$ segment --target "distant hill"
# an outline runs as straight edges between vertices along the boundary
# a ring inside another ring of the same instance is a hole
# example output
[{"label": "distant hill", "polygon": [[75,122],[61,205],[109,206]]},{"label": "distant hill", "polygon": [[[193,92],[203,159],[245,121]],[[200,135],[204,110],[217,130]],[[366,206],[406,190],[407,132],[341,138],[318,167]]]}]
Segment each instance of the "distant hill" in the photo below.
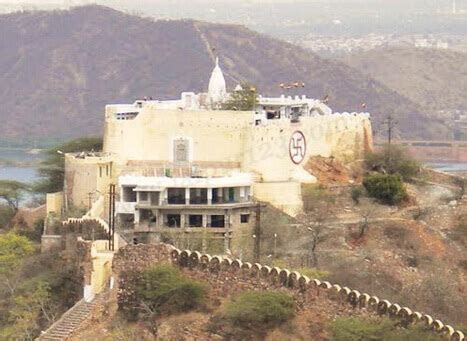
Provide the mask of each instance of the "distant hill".
[{"label": "distant hill", "polygon": [[181,91],[202,91],[206,89],[216,54],[220,54],[228,85],[232,87],[238,82],[245,80],[257,85],[263,95],[280,95],[279,83],[298,80],[306,82],[306,88],[299,91],[315,99],[330,95],[330,106],[337,111],[361,111],[361,104],[365,101],[378,131],[382,119],[388,112],[395,111],[399,117],[400,129],[405,137],[426,138],[448,136],[447,129],[439,122],[426,119],[419,105],[375,80],[339,62],[327,60],[293,45],[261,35],[239,26],[213,24],[191,21],[158,21],[132,16],[102,6],[88,6],[66,11],[18,13],[0,16],[0,117],[2,121],[0,128],[0,139],[13,141],[61,139],[102,132],[104,105],[108,103],[127,103],[145,95],[160,99],[177,98]]},{"label": "distant hill", "polygon": [[345,57],[342,61],[359,70],[366,75],[375,79],[406,97],[428,109],[440,110],[451,109],[460,109],[467,110],[467,55],[453,51],[429,49],[405,48],[394,49],[374,50]]}]

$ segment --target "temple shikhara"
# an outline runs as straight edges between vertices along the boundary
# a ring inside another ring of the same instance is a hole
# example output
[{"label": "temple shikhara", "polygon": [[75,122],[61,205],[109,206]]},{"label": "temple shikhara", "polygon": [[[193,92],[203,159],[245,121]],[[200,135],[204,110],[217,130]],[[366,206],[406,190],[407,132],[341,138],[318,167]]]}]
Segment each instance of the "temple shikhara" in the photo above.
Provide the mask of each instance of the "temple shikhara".
[{"label": "temple shikhara", "polygon": [[[251,110],[239,110],[231,105],[235,92],[246,91],[239,85],[229,93],[218,58],[209,80],[208,93],[182,92],[180,99],[167,101],[151,100],[138,100],[131,104],[110,104],[105,107],[104,147],[102,152],[94,153],[85,152],[66,155],[64,198],[66,205],[92,208],[95,215],[105,218],[108,210],[108,189],[111,184],[116,185],[115,218],[122,230],[159,232],[176,231],[209,231],[226,240],[226,248],[232,247],[230,241],[235,232],[251,228],[257,202],[266,202],[294,217],[302,210],[301,184],[316,182],[316,178],[303,167],[309,158],[318,155],[335,158],[345,163],[361,159],[365,151],[372,147],[372,133],[369,113],[336,113],[324,102],[304,96],[266,97],[258,94]],[[225,103],[230,103],[228,110]]]}]

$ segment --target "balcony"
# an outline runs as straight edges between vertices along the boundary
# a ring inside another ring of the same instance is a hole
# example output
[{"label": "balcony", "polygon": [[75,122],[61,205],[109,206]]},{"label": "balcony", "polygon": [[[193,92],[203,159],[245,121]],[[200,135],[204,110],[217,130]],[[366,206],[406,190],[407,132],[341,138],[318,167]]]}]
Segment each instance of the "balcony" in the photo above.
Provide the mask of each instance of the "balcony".
[{"label": "balcony", "polygon": [[117,202],[115,203],[116,209],[116,213],[119,214],[134,214],[137,204],[136,202]]}]

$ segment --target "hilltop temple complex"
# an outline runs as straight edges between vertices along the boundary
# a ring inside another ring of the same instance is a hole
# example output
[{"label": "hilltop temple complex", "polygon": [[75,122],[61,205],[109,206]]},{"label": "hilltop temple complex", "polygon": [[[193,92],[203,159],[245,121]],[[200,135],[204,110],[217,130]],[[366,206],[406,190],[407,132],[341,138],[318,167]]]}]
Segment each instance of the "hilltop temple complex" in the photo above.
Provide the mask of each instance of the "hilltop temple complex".
[{"label": "hilltop temple complex", "polygon": [[372,132],[369,113],[336,113],[322,101],[300,96],[284,96],[273,98],[257,95],[255,107],[248,111],[226,110],[224,104],[232,100],[234,91],[244,91],[239,84],[230,94],[227,90],[225,79],[217,59],[206,93],[183,92],[180,99],[167,101],[151,100],[138,100],[131,104],[112,104],[105,107],[104,151],[97,153],[72,153],[65,156],[65,174],[64,199],[67,206],[86,207],[92,202],[101,202],[100,216],[105,219],[108,210],[107,195],[110,183],[117,186],[115,212],[117,219],[125,228],[148,231],[161,231],[177,229],[191,230],[208,229],[213,232],[229,235],[237,229],[251,227],[256,202],[266,202],[293,216],[302,210],[301,184],[316,182],[316,178],[303,167],[311,156],[333,157],[345,163],[361,159],[365,151],[372,148]]}]

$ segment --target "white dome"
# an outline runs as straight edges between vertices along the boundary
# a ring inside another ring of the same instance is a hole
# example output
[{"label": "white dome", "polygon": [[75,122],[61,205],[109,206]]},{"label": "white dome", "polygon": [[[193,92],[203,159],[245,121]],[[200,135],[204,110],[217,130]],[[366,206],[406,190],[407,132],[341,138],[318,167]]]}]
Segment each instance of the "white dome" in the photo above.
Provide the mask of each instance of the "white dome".
[{"label": "white dome", "polygon": [[219,60],[220,59],[216,58],[216,63],[215,67],[212,72],[209,83],[208,92],[208,96],[211,104],[217,104],[223,101],[226,97],[227,92],[226,89],[226,84],[224,76],[222,71],[219,65]]}]

